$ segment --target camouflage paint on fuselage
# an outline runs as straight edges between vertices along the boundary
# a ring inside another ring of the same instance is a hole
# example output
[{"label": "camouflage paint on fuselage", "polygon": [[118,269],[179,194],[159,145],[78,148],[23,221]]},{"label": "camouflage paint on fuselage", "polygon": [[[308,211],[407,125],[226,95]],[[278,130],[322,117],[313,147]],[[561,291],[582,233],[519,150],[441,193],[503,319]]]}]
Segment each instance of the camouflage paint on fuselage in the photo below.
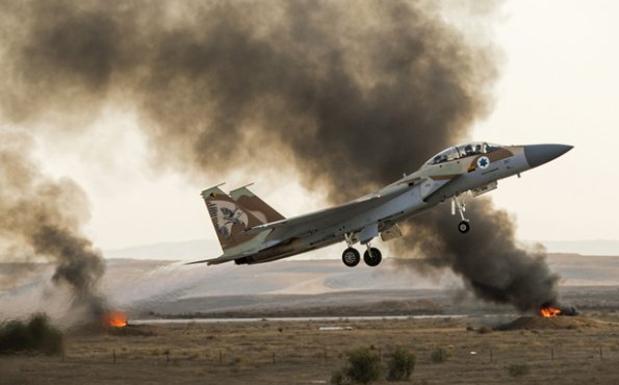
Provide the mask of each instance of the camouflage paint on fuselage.
[{"label": "camouflage paint on fuselage", "polygon": [[286,219],[245,187],[234,190],[229,197],[217,187],[205,190],[203,194],[224,252],[221,257],[204,261],[214,264],[230,261],[250,264],[270,261],[302,253],[346,240],[349,245],[359,242],[366,243],[401,220],[429,209],[446,200],[459,196],[471,190],[475,196],[496,188],[496,181],[525,171],[549,161],[570,150],[572,146],[556,145],[501,146],[477,142],[446,149],[430,159],[416,171],[375,192],[343,205],[293,218]]}]

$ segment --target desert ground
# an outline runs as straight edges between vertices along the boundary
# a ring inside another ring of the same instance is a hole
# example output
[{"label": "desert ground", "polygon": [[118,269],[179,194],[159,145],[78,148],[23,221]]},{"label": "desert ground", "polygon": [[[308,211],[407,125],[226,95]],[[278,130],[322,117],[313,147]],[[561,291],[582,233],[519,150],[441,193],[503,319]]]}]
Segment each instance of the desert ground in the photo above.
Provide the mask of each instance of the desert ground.
[{"label": "desert ground", "polygon": [[[591,316],[565,317],[552,320],[524,318],[511,331],[493,331],[488,325],[506,323],[510,319],[454,318],[354,321],[312,321],[276,322],[272,321],[169,324],[131,326],[120,332],[97,334],[77,334],[67,337],[65,355],[61,357],[13,356],[0,358],[0,384],[288,384],[316,384],[329,383],[331,373],[344,365],[346,352],[356,347],[370,347],[386,361],[395,347],[404,347],[415,353],[417,362],[411,381],[416,384],[506,384],[510,383],[545,384],[558,381],[562,384],[617,384],[619,380],[619,314],[597,313]],[[449,353],[445,362],[435,363],[430,359],[432,351],[441,347]],[[519,376],[510,375],[510,367],[524,364],[529,372]],[[341,326],[342,330],[319,330],[326,326]]]},{"label": "desert ground", "polygon": [[[553,254],[549,259],[552,270],[561,275],[559,290],[561,304],[577,307],[582,313],[575,317],[559,317],[549,320],[529,314],[520,314],[513,307],[486,303],[466,295],[466,290],[451,283],[459,281],[448,275],[429,277],[402,270],[388,260],[380,269],[343,267],[339,261],[293,261],[245,267],[230,266],[214,269],[177,267],[166,262],[112,261],[108,266],[103,288],[111,303],[129,314],[129,327],[99,332],[67,331],[64,356],[20,355],[0,356],[0,384],[319,384],[329,383],[332,373],[346,365],[346,352],[359,347],[368,347],[381,356],[385,366],[395,348],[402,347],[416,354],[417,362],[411,381],[415,384],[546,384],[557,381],[563,384],[619,384],[619,258]],[[48,279],[49,267],[42,267],[22,282],[9,281],[9,269],[4,269],[5,290],[0,297],[0,310],[17,309],[27,314],[38,299],[31,294]],[[270,317],[342,317],[334,320],[309,320],[281,321]],[[435,363],[430,356],[439,347],[449,353],[445,362]],[[257,321],[221,321],[222,317],[254,317]],[[526,373],[516,376],[509,370],[524,365]],[[359,320],[352,316],[374,316],[378,318]],[[208,319],[209,323],[196,321],[200,317]],[[382,318],[401,314],[399,319]],[[507,331],[493,330],[506,325]],[[337,330],[320,330],[326,326]],[[420,315],[435,318],[416,318]]]}]

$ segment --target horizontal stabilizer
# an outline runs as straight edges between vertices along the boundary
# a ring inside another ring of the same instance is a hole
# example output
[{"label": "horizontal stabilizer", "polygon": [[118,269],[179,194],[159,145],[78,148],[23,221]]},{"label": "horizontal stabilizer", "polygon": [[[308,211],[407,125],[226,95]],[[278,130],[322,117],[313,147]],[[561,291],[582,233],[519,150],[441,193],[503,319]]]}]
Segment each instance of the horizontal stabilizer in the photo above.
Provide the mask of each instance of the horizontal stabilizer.
[{"label": "horizontal stabilizer", "polygon": [[219,264],[236,260],[247,256],[252,254],[254,253],[246,253],[227,256],[223,255],[219,257],[215,258],[206,259],[185,263],[185,265],[189,265],[205,263],[209,265]]},{"label": "horizontal stabilizer", "polygon": [[189,265],[205,263],[209,262],[212,259],[203,259],[205,260],[201,260],[189,262],[184,264],[185,265]]}]

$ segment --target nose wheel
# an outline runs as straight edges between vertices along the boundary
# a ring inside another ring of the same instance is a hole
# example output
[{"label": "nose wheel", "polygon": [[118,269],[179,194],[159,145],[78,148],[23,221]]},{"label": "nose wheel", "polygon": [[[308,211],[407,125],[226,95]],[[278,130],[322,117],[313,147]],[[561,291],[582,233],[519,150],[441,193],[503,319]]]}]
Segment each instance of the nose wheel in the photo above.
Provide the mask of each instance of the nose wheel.
[{"label": "nose wheel", "polygon": [[452,215],[455,215],[457,210],[461,218],[461,222],[459,222],[458,227],[459,232],[463,234],[469,232],[470,228],[470,224],[468,219],[464,215],[466,208],[465,203],[460,200],[458,196],[454,196],[452,199],[452,205],[451,207]]},{"label": "nose wheel", "polygon": [[468,221],[464,220],[458,224],[458,229],[462,234],[467,233],[470,229],[470,225]]}]

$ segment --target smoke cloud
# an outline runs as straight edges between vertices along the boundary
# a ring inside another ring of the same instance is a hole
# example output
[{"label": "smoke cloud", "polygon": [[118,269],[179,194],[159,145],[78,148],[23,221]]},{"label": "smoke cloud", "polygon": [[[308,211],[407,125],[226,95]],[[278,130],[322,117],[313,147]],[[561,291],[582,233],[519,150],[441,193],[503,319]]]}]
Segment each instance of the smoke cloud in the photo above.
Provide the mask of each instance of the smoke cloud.
[{"label": "smoke cloud", "polygon": [[[468,138],[472,124],[487,114],[492,104],[491,87],[497,75],[494,49],[487,44],[476,44],[446,22],[431,1],[270,1],[228,2],[210,1],[162,2],[73,2],[59,0],[43,2],[3,2],[2,28],[13,33],[2,45],[2,67],[10,84],[2,91],[2,114],[12,122],[27,123],[56,118],[64,123],[53,127],[81,128],[80,123],[94,118],[106,103],[134,106],[155,155],[155,165],[200,174],[207,172],[224,173],[241,168],[248,172],[276,167],[296,169],[307,187],[325,189],[331,202],[339,203],[397,179],[403,171],[413,171],[435,152]],[[471,206],[472,233],[465,237],[454,231],[453,219],[440,209],[409,221],[412,232],[401,246],[425,255],[434,266],[452,268],[479,297],[527,310],[556,298],[556,278],[549,271],[540,254],[527,252],[515,245],[513,221],[503,212],[495,210],[486,199]]]},{"label": "smoke cloud", "polygon": [[88,322],[103,314],[104,301],[97,291],[97,284],[104,271],[104,265],[101,255],[80,232],[80,227],[88,217],[88,207],[85,194],[75,183],[68,179],[54,180],[43,175],[40,171],[38,165],[29,158],[31,151],[31,139],[22,133],[0,131],[0,258],[6,260],[43,258],[54,263],[56,267],[52,279],[58,285],[65,285],[70,289],[72,310]]},{"label": "smoke cloud", "polygon": [[403,243],[397,245],[400,254],[404,254],[412,250],[418,255],[425,257],[426,267],[448,267],[464,278],[465,285],[479,298],[498,303],[510,303],[520,310],[525,311],[535,309],[547,302],[555,303],[557,299],[557,284],[559,277],[551,272],[545,261],[545,255],[541,246],[529,251],[518,246],[515,237],[515,224],[505,211],[495,209],[488,198],[476,198],[467,208],[467,216],[472,220],[472,230],[464,236],[458,232],[454,218],[450,212],[449,207],[442,206],[432,212],[423,213],[408,224],[410,234]]}]

